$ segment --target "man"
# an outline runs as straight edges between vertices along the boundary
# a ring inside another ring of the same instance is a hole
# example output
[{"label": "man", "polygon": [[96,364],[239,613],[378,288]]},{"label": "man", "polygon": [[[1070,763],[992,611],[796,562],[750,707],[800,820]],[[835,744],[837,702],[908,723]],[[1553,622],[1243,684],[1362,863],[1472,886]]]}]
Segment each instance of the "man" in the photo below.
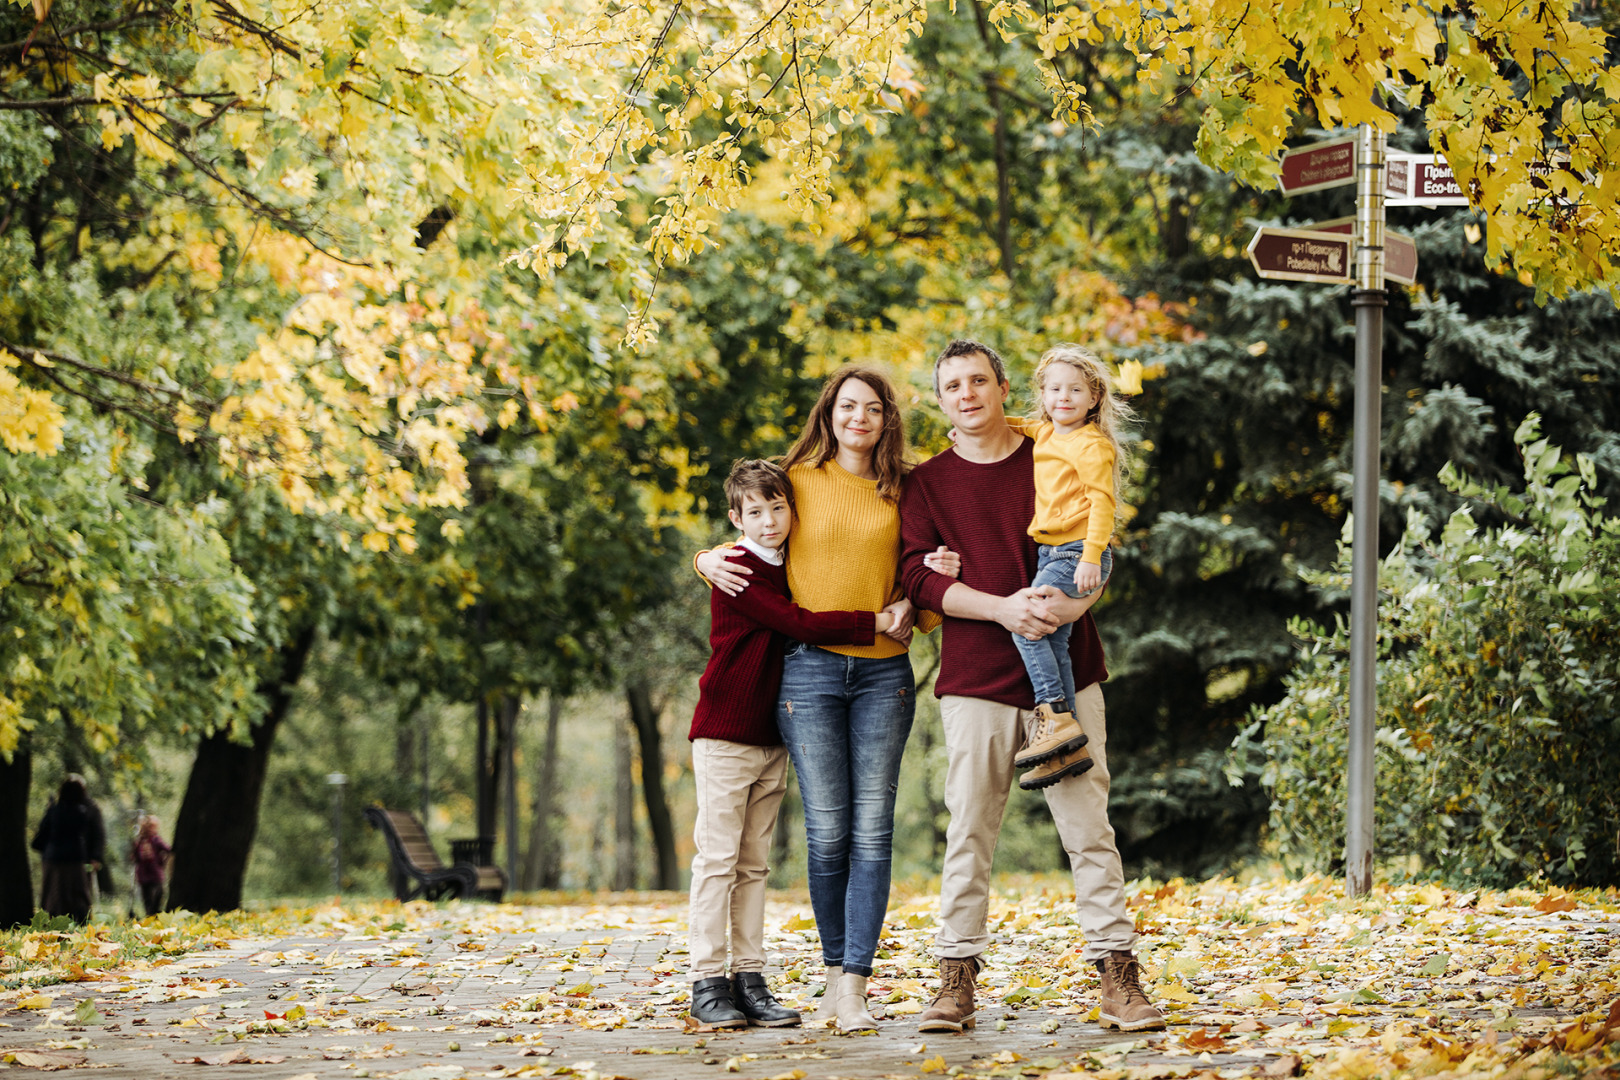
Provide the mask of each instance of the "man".
[{"label": "man", "polygon": [[[1101,1024],[1129,1031],[1163,1028],[1164,1019],[1142,991],[1133,923],[1126,910],[1121,863],[1107,815],[1109,782],[1103,697],[1099,684],[1106,676],[1101,644],[1088,609],[1096,596],[1076,601],[1053,589],[1038,592],[1027,587],[1036,566],[1036,547],[1026,532],[1035,507],[1032,442],[1007,426],[1003,407],[1010,391],[1002,360],[988,345],[951,341],[935,364],[935,396],[957,432],[956,446],[913,470],[901,500],[902,577],[906,593],[916,605],[945,615],[941,665],[937,683],[948,758],[944,798],[951,817],[942,872],[941,928],[935,943],[941,966],[941,990],[919,1021],[921,1032],[960,1032],[974,1023],[974,994],[980,955],[988,943],[987,918],[991,864],[1018,753],[1035,701],[1023,664],[1010,636],[1043,637],[1061,623],[1075,622],[1070,645],[1075,675],[1077,719],[1085,732],[1095,767],[1045,787],[1046,800],[1073,869],[1080,926],[1087,940],[1083,957],[1095,963],[1102,980]],[[959,580],[932,571],[924,560],[944,547],[960,556]],[[1067,770],[1062,756],[1045,767]]]}]

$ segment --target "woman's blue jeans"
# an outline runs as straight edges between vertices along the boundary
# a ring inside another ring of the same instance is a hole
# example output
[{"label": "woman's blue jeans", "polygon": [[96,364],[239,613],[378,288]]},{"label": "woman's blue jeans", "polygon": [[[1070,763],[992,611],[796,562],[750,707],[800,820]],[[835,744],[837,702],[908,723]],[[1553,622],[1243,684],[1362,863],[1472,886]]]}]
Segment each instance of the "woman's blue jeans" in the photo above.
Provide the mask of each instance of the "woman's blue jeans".
[{"label": "woman's blue jeans", "polygon": [[804,808],[807,837],[809,890],[826,963],[841,965],[845,972],[870,977],[889,898],[894,810],[901,760],[914,715],[915,686],[909,656],[874,658],[845,656],[800,643],[789,643],[776,717],[796,772]]}]

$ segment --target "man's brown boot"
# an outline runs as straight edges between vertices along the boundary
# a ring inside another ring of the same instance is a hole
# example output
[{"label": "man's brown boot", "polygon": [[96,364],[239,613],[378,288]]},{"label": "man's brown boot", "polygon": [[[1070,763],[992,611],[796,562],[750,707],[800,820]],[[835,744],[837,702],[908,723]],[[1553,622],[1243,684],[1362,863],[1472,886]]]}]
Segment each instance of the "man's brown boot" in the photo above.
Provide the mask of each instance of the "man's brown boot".
[{"label": "man's brown boot", "polygon": [[976,977],[982,967],[977,957],[963,958],[941,958],[941,989],[932,1003],[919,1017],[919,1032],[947,1032],[960,1033],[966,1028],[974,1027],[976,1010],[974,1000]]},{"label": "man's brown boot", "polygon": [[1031,768],[1065,753],[1077,751],[1087,743],[1088,738],[1072,714],[1050,704],[1041,704],[1035,709],[1036,723],[1028,745],[1015,756],[1015,767],[1019,769]]},{"label": "man's brown boot", "polygon": [[1141,985],[1141,967],[1132,952],[1114,951],[1095,963],[1101,977],[1101,1000],[1098,1023],[1105,1028],[1113,1027],[1127,1032],[1164,1029],[1165,1021],[1159,1010],[1151,1004]]},{"label": "man's brown boot", "polygon": [[1083,747],[1073,753],[1062,753],[1038,766],[1021,776],[1018,781],[1021,789],[1036,790],[1051,786],[1070,776],[1078,776],[1091,768],[1094,762],[1088,751]]}]

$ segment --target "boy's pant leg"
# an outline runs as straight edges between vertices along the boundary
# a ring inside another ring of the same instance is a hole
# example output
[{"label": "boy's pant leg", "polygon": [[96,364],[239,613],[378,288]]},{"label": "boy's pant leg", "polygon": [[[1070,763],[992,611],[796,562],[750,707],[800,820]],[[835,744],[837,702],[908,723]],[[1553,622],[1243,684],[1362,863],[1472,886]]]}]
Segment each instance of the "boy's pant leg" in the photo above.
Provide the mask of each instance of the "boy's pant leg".
[{"label": "boy's pant leg", "polygon": [[1044,794],[1062,842],[1069,856],[1075,885],[1078,920],[1086,941],[1082,957],[1088,961],[1102,958],[1107,952],[1131,950],[1137,941],[1134,926],[1126,907],[1121,863],[1107,811],[1110,782],[1106,753],[1106,721],[1102,688],[1095,683],[1077,692],[1075,717],[1088,737],[1087,748],[1095,762],[1091,769],[1044,789]]},{"label": "boy's pant leg", "polygon": [[749,790],[735,870],[735,882],[731,896],[731,973],[764,971],[765,951],[763,924],[769,852],[776,819],[787,788],[786,773],[788,755],[785,746],[746,748],[759,752],[759,772]]},{"label": "boy's pant leg", "polygon": [[[757,747],[721,740],[697,739],[692,744],[696,797],[694,840],[696,851],[692,864],[689,918],[689,955],[693,980],[726,974],[727,928],[734,922],[731,912],[748,810],[756,782],[766,770],[766,757],[781,757],[781,749]],[[763,904],[762,886],[758,903]]]},{"label": "boy's pant leg", "polygon": [[991,867],[1006,802],[1015,772],[1013,761],[1025,737],[1024,715],[1018,708],[982,699],[948,695],[939,699],[947,753],[944,799],[950,815],[942,873],[941,900],[941,928],[936,937],[936,954],[943,958],[965,958],[978,955],[988,945],[987,918]]}]

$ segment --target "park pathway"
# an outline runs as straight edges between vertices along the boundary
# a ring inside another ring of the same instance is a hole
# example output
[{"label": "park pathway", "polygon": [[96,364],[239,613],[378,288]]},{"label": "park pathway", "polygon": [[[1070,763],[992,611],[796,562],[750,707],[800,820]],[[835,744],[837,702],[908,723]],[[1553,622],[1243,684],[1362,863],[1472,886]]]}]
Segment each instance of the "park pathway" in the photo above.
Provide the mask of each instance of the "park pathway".
[{"label": "park pathway", "polygon": [[[68,1076],[150,1078],[262,1077],[268,1080],[456,1080],[472,1076],[788,1080],[947,1076],[1031,1077],[1085,1071],[1106,1080],[1202,1075],[1211,1080],[1291,1075],[1325,1052],[1349,1045],[1486,1040],[1552,1030],[1577,1019],[1576,1010],[1542,989],[1532,964],[1445,980],[1450,958],[1413,976],[1425,990],[1417,1001],[1392,978],[1370,993],[1359,976],[1338,982],[1325,962],[1270,982],[1209,964],[1164,982],[1180,960],[1167,956],[1149,966],[1172,1021],[1168,1031],[1125,1037],[1095,1024],[1096,979],[1079,960],[1074,932],[1002,932],[990,955],[977,1031],[961,1036],[917,1034],[914,1020],[934,984],[922,927],[901,921],[873,985],[886,1016],[878,1033],[845,1036],[822,1025],[719,1033],[693,1031],[686,1019],[684,907],[676,897],[641,897],[635,903],[551,908],[478,905],[391,907],[398,914],[312,922],[305,932],[235,940],[99,979],[40,987],[50,1003],[0,1004],[0,1062],[9,1057],[19,1078],[43,1067]],[[1572,970],[1613,973],[1620,914],[1597,910],[1549,913],[1505,914],[1491,930],[1508,957],[1555,942],[1561,980]],[[820,981],[805,905],[774,900],[767,918],[780,996],[810,1013]],[[1253,951],[1298,928],[1282,921],[1254,927]]]}]

